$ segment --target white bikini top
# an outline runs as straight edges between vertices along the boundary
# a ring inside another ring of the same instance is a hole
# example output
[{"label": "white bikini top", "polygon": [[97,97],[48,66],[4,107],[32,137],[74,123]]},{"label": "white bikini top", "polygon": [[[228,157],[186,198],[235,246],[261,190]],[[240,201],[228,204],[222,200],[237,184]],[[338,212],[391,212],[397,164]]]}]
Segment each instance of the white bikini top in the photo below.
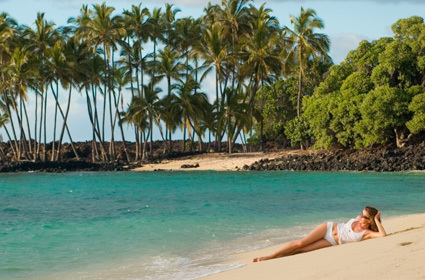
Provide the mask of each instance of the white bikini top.
[{"label": "white bikini top", "polygon": [[343,244],[351,242],[361,241],[362,238],[366,230],[363,231],[358,233],[353,231],[352,226],[352,225],[355,222],[359,220],[355,219],[351,219],[346,223],[340,223],[337,225],[338,233],[339,244]]}]

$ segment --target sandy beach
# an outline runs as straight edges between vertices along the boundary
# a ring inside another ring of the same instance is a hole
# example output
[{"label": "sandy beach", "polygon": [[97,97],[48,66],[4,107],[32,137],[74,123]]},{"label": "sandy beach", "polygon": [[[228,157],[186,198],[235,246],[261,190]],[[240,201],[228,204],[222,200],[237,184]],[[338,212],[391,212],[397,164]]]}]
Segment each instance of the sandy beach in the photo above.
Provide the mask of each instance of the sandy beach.
[{"label": "sandy beach", "polygon": [[281,245],[242,254],[236,257],[232,262],[244,265],[240,268],[202,278],[204,280],[266,279],[270,280],[279,279],[373,279],[425,279],[425,213],[387,219],[383,218],[383,224],[388,235],[382,238],[330,247],[308,253],[256,263],[251,263],[254,257],[270,254],[280,247]]},{"label": "sandy beach", "polygon": [[[255,162],[265,158],[272,159],[291,154],[303,154],[312,153],[315,151],[309,150],[294,150],[288,151],[282,150],[284,151],[266,153],[262,152],[248,153],[236,153],[232,154],[222,153],[200,154],[200,155],[189,156],[171,160],[165,160],[160,163],[154,163],[146,164],[141,167],[134,169],[134,171],[153,171],[158,170],[181,171],[209,170],[222,171],[234,171],[241,170],[244,165],[250,165]],[[186,165],[187,166],[193,166],[188,168],[181,168]]]}]

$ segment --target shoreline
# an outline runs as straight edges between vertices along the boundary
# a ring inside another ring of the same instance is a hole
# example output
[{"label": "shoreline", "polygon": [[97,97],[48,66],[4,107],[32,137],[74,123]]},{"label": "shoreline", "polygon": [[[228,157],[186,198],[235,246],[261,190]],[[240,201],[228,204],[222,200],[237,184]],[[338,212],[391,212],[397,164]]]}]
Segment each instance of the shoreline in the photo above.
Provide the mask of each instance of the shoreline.
[{"label": "shoreline", "polygon": [[183,171],[204,170],[227,171],[329,171],[350,171],[383,172],[416,171],[421,171],[425,170],[425,141],[418,145],[395,149],[383,147],[383,148],[356,150],[283,150],[272,152],[236,153],[232,154],[222,153],[212,153],[200,154],[164,160],[153,163],[145,163],[141,166],[133,169],[135,171]]},{"label": "shoreline", "polygon": [[[350,149],[337,149],[319,150],[309,149],[305,150],[293,149],[273,149],[262,152],[245,152],[237,151],[231,154],[225,152],[213,153],[195,151],[191,152],[183,152],[177,149],[172,154],[161,154],[157,147],[156,153],[149,160],[126,161],[121,150],[116,160],[105,162],[92,162],[89,143],[79,143],[79,150],[87,151],[85,156],[78,159],[71,157],[68,150],[67,156],[59,161],[32,161],[28,160],[16,161],[0,161],[0,173],[25,172],[54,172],[58,173],[78,171],[192,171],[200,170],[229,171],[343,171],[389,172],[410,171],[425,171],[425,141],[417,144],[398,148],[387,146],[373,147],[356,150]],[[70,148],[63,145],[65,151]],[[134,154],[130,157],[134,159]]]},{"label": "shoreline", "polygon": [[258,250],[251,251],[234,256],[228,263],[238,263],[242,267],[199,278],[203,280],[231,280],[242,279],[251,280],[258,279],[279,280],[284,278],[293,279],[356,279],[363,277],[374,279],[425,279],[425,266],[423,262],[425,255],[425,213],[421,213],[383,219],[383,224],[387,232],[387,237],[323,248],[319,250],[287,257],[275,259],[258,263],[251,263],[254,257],[270,254],[282,246],[281,244]]},{"label": "shoreline", "polygon": [[[232,154],[222,153],[215,153],[186,156],[179,158],[164,160],[159,163],[147,163],[140,167],[133,169],[133,171],[197,171],[195,170],[204,171],[208,170],[219,171],[241,171],[245,165],[251,165],[256,162],[266,158],[273,159],[281,157],[289,152],[252,152],[250,153],[236,153]],[[296,152],[291,152],[295,154]]]}]

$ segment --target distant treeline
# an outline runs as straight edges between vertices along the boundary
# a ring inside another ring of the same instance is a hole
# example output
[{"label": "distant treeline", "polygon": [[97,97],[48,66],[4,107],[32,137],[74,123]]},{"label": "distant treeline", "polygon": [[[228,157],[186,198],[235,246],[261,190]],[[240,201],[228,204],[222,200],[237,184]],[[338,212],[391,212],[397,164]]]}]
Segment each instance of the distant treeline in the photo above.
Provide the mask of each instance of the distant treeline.
[{"label": "distant treeline", "polygon": [[[256,8],[249,0],[227,0],[218,5],[208,4],[200,18],[178,18],[179,9],[170,4],[150,10],[140,4],[116,15],[113,8],[103,4],[82,7],[80,15],[69,19],[67,26],[58,26],[45,19],[43,13],[38,13],[34,29],[19,24],[5,13],[0,15],[0,125],[3,141],[8,141],[12,150],[12,160],[60,161],[61,146],[65,135],[69,138],[75,158],[79,158],[78,151],[73,145],[72,134],[67,125],[73,94],[82,94],[86,99],[88,120],[86,125],[92,127],[92,162],[109,162],[117,159],[115,132],[121,136],[122,150],[128,162],[143,159],[152,153],[152,133],[155,126],[159,130],[166,151],[171,151],[172,137],[177,130],[182,130],[184,138],[202,145],[203,141],[227,142],[227,151],[232,152],[236,141],[261,145],[268,139],[293,145],[325,147],[340,145],[347,147],[360,147],[395,140],[400,146],[411,134],[423,130],[425,105],[423,89],[425,62],[424,50],[425,42],[423,18],[413,17],[394,24],[394,38],[384,38],[374,42],[362,42],[357,50],[352,51],[341,65],[333,66],[329,54],[329,36],[317,32],[324,27],[314,10],[301,8],[299,16],[290,16],[291,27],[282,26],[265,5]],[[136,141],[136,154],[129,154],[122,125],[132,125]],[[208,100],[202,83],[207,76],[213,76],[215,83],[215,100]],[[34,111],[27,110],[29,94],[35,96]],[[53,127],[47,127],[47,110],[54,116]],[[46,151],[48,135],[53,138],[51,149]],[[166,83],[165,89],[157,86],[162,80]],[[153,46],[153,51],[147,51],[147,46]],[[221,145],[214,145],[218,152]],[[124,105],[124,99],[132,101]],[[65,105],[59,100],[67,100]]]}]

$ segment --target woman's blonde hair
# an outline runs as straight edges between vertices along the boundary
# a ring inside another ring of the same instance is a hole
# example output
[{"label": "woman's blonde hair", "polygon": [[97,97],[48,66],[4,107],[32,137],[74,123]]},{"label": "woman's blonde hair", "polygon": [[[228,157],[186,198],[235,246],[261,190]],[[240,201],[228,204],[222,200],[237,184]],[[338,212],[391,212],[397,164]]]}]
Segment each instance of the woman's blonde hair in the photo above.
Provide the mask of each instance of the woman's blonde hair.
[{"label": "woman's blonde hair", "polygon": [[[369,214],[370,218],[370,222],[369,229],[375,232],[378,232],[379,230],[375,222],[375,217],[378,212],[379,211],[375,208],[370,206],[366,206],[365,209],[368,214]],[[380,222],[381,222],[380,218],[379,221]]]}]

